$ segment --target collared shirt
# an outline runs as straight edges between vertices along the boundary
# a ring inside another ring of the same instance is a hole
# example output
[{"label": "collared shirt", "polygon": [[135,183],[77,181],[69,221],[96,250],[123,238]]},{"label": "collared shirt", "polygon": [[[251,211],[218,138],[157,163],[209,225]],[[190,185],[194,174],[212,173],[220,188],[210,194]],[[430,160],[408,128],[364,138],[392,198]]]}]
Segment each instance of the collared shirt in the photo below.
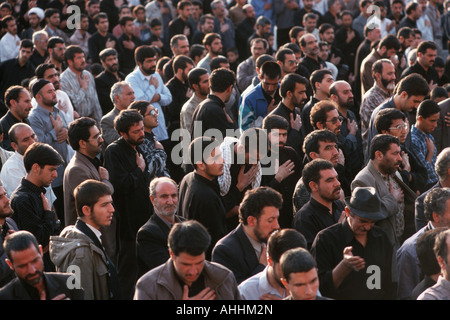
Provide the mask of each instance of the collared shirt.
[{"label": "collared shirt", "polygon": [[440,275],[436,284],[430,288],[429,288],[422,293],[417,299],[418,300],[449,300],[450,298],[450,281],[446,279],[441,275]]},{"label": "collared shirt", "polygon": [[192,123],[192,119],[195,108],[205,99],[203,99],[199,97],[194,93],[190,99],[183,105],[181,110],[180,113],[180,125],[181,129],[185,129],[186,130],[191,131]]},{"label": "collared shirt", "polygon": [[164,84],[163,80],[157,72],[151,75],[152,77],[156,77],[158,81],[158,87],[156,88],[151,84],[149,82],[147,78],[138,67],[124,79],[129,82],[135,93],[135,100],[140,100],[151,101],[156,93],[160,95],[160,101],[152,102],[153,106],[158,109],[158,119],[159,125],[152,130],[157,140],[162,141],[169,139],[168,133],[167,131],[164,113],[162,107],[170,104],[172,100],[172,96],[170,91]]},{"label": "collared shirt", "polygon": [[261,254],[262,248],[262,243],[260,242],[255,240],[246,233],[245,234],[253,248],[255,252],[256,257],[259,258]]},{"label": "collared shirt", "polygon": [[59,231],[56,221],[55,212],[44,210],[41,193],[46,193],[46,189],[37,186],[31,182],[23,178],[19,187],[11,194],[11,206],[14,212],[12,217],[17,224],[20,230],[26,230],[32,233],[40,244],[44,247],[49,244],[50,236],[54,235],[58,235]]},{"label": "collared shirt", "polygon": [[102,239],[101,238],[102,234],[99,230],[95,228],[91,225],[87,223],[85,223],[87,227],[91,230],[98,239],[100,242],[101,243],[102,243]]},{"label": "collared shirt", "polygon": [[75,31],[70,38],[71,44],[73,45],[77,45],[81,47],[85,53],[88,58],[89,56],[89,54],[88,41],[91,36],[92,35],[87,32],[86,31],[84,35],[79,31],[81,30],[77,29]]},{"label": "collared shirt", "polygon": [[240,291],[241,297],[245,300],[260,300],[260,297],[265,294],[268,294],[276,296],[282,299],[286,297],[286,289],[282,296],[275,288],[271,286],[268,280],[268,275],[269,265],[264,270],[249,278],[242,282],[238,287],[239,293]]},{"label": "collared shirt", "polygon": [[312,196],[309,201],[294,215],[293,227],[305,236],[307,242],[308,248],[310,248],[318,232],[338,222],[345,207],[341,200],[332,201],[332,211],[330,212],[329,208],[320,203],[315,199]]},{"label": "collared shirt", "polygon": [[[14,191],[21,183],[22,178],[26,177],[26,172],[25,167],[23,161],[23,157],[16,150],[13,155],[3,164],[0,174],[0,179],[7,194],[11,196]],[[45,188],[47,192],[46,191],[45,195],[49,202],[51,206],[56,199],[56,197],[50,185],[49,187]]]},{"label": "collared shirt", "polygon": [[8,32],[1,38],[0,43],[0,62],[3,62],[12,59],[16,58],[19,54],[20,44],[20,37],[17,35],[12,36],[12,34]]},{"label": "collared shirt", "polygon": [[[385,232],[378,226],[373,226],[367,234],[367,241],[364,247],[355,237],[346,218],[341,222],[319,232],[312,246],[311,251],[317,262],[320,284],[320,291],[322,295],[333,299],[352,300],[352,299],[365,300],[394,299],[396,294],[392,281],[392,246]],[[352,246],[352,255],[362,257],[365,261],[365,269],[358,271],[351,271],[338,288],[334,288],[332,272],[335,267],[342,261],[344,247]],[[368,278],[373,277],[374,271],[370,271],[369,267],[377,266],[377,273],[380,277],[380,289],[372,289],[367,285],[372,280]]]},{"label": "collared shirt", "polygon": [[391,97],[391,95],[375,83],[373,87],[368,90],[364,95],[362,100],[360,109],[361,127],[361,135],[363,140],[363,144],[365,145],[368,137],[368,131],[370,119],[372,113],[374,109],[380,105],[385,101]]},{"label": "collared shirt", "polygon": [[237,68],[237,85],[240,91],[244,92],[247,87],[252,83],[252,79],[257,75],[255,67],[255,61],[251,55],[250,57],[240,63]]},{"label": "collared shirt", "polygon": [[411,145],[412,150],[416,156],[422,164],[422,165],[426,167],[428,176],[427,185],[436,183],[439,179],[436,173],[435,169],[435,165],[437,157],[437,151],[435,147],[431,163],[426,160],[426,158],[428,151],[426,142],[426,138],[430,139],[435,145],[434,138],[431,134],[420,131],[415,125],[411,125],[411,135],[412,147]]},{"label": "collared shirt", "polygon": [[439,78],[437,71],[433,68],[435,67],[431,67],[426,71],[418,61],[416,61],[413,65],[404,70],[401,76],[401,78],[403,78],[410,74],[415,73],[417,73],[423,76],[426,81],[430,84],[432,80],[434,84],[438,84]]},{"label": "collared shirt", "polygon": [[39,105],[31,111],[28,118],[30,124],[38,138],[39,142],[46,143],[53,147],[61,156],[65,162],[57,168],[58,177],[52,182],[52,187],[62,186],[64,170],[73,154],[73,150],[66,141],[60,143],[57,141],[56,132],[50,119],[51,115],[55,120],[58,115],[62,119],[64,128],[67,128],[67,124],[62,113],[58,108],[54,107],[51,112],[43,107]]},{"label": "collared shirt", "polygon": [[4,136],[0,146],[6,150],[10,151],[14,151],[14,150],[11,146],[11,140],[10,142],[9,137],[8,133],[10,128],[15,124],[21,122],[28,124],[29,124],[29,122],[26,118],[21,121],[14,116],[10,110],[0,119],[0,122],[3,130],[3,134]]},{"label": "collared shirt", "polygon": [[102,110],[98,99],[94,76],[89,72],[85,71],[81,72],[83,77],[89,76],[89,85],[86,91],[80,85],[77,74],[76,74],[68,67],[61,75],[61,90],[67,93],[71,100],[80,117],[90,117],[100,123],[102,115]]}]

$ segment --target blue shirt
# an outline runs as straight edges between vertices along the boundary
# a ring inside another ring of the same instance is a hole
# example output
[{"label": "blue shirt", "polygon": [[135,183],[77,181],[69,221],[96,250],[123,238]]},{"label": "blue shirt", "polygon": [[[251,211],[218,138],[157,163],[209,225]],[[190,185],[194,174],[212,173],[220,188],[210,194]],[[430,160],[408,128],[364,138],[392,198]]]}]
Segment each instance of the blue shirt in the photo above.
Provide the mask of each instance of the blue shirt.
[{"label": "blue shirt", "polygon": [[156,102],[151,102],[153,106],[158,109],[158,119],[159,123],[157,127],[152,130],[157,141],[162,141],[169,139],[165,121],[164,113],[162,107],[169,105],[172,101],[172,96],[170,90],[165,86],[163,81],[159,74],[156,72],[150,76],[158,78],[158,88],[149,83],[149,78],[142,73],[139,67],[135,67],[137,68],[125,78],[125,81],[129,82],[135,94],[135,100],[140,100],[151,101],[156,93],[160,95],[160,101]]},{"label": "blue shirt", "polygon": [[48,144],[54,148],[62,157],[64,160],[64,164],[59,166],[57,170],[58,175],[52,183],[52,187],[57,187],[62,186],[63,182],[64,169],[69,161],[73,151],[71,152],[69,144],[65,141],[61,143],[58,143],[55,130],[50,119],[50,114],[54,119],[58,116],[63,120],[63,127],[67,129],[68,126],[62,113],[58,108],[54,107],[52,112],[37,104],[37,107],[32,109],[28,118],[30,125],[38,138],[39,142]]},{"label": "blue shirt", "polygon": [[426,160],[427,153],[428,153],[426,141],[426,138],[431,139],[435,146],[434,137],[429,133],[425,133],[415,127],[417,126],[412,125],[411,130],[412,151],[415,154],[422,164],[422,165],[426,167],[428,176],[427,184],[435,184],[439,179],[435,171],[435,166],[437,155],[437,147],[434,148],[434,152],[431,163]]}]

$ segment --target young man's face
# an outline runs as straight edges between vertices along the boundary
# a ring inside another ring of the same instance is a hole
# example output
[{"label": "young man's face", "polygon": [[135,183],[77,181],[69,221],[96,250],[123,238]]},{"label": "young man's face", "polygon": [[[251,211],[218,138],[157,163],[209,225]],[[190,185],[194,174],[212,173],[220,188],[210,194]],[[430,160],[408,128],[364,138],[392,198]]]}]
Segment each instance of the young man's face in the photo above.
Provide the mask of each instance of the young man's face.
[{"label": "young man's face", "polygon": [[206,34],[212,32],[214,28],[214,20],[212,19],[205,19],[205,21],[203,25],[202,26],[202,32]]},{"label": "young man's face", "polygon": [[145,59],[142,64],[140,62],[139,64],[144,74],[149,75],[154,74],[156,70],[156,57],[149,57]]},{"label": "young man's face", "polygon": [[431,68],[433,65],[435,61],[437,54],[437,50],[429,49],[427,49],[425,53],[418,53],[418,57],[420,64],[427,68]]},{"label": "young man's face", "polygon": [[201,75],[200,78],[199,84],[194,86],[198,86],[198,91],[200,95],[205,96],[210,93],[209,76],[206,72],[205,74]]},{"label": "young man's face", "polygon": [[296,71],[297,67],[297,60],[295,56],[295,54],[286,54],[285,57],[284,61],[282,65],[282,71],[286,74],[293,73]]},{"label": "young man's face", "polygon": [[30,14],[28,18],[28,22],[29,22],[31,28],[35,28],[39,26],[40,21],[39,17],[35,14]]},{"label": "young man's face", "polygon": [[102,18],[100,18],[98,22],[98,24],[96,24],[96,27],[98,31],[104,33],[108,31],[109,27],[109,23],[108,19]]},{"label": "young man's face", "polygon": [[93,226],[98,229],[101,227],[107,227],[111,225],[111,223],[115,209],[114,209],[112,197],[111,195],[104,195],[98,199],[98,200],[94,205],[92,209],[93,210],[89,209],[90,215],[88,219]]},{"label": "young man's face", "polygon": [[203,163],[204,167],[204,173],[211,179],[222,175],[223,173],[223,167],[224,159],[220,147],[215,147],[217,148],[213,149],[209,157],[205,159],[205,162]]},{"label": "young man's face", "polygon": [[306,103],[307,97],[306,91],[306,87],[305,85],[300,83],[296,83],[295,89],[292,95],[291,101],[292,103],[295,107],[300,108]]},{"label": "young man's face", "polygon": [[21,47],[19,51],[19,60],[22,61],[28,61],[32,54],[33,53],[33,49],[31,48]]},{"label": "young man's face", "polygon": [[134,124],[129,128],[128,133],[121,133],[121,134],[128,143],[133,146],[137,146],[143,143],[145,137],[143,121]]},{"label": "young man's face", "polygon": [[112,73],[113,73],[119,70],[118,57],[115,55],[111,55],[107,57],[106,56],[105,61],[101,61],[104,68],[106,70]]},{"label": "young man's face", "polygon": [[286,144],[287,140],[287,130],[285,129],[272,129],[268,135],[269,140],[271,145],[271,149],[275,148],[279,149],[283,148]]},{"label": "young man's face", "polygon": [[261,80],[262,89],[269,95],[272,96],[274,95],[279,86],[279,81],[282,79],[279,77],[272,79],[269,78],[265,75],[264,74]]},{"label": "young man's face", "polygon": [[39,181],[42,187],[49,187],[53,181],[57,178],[58,174],[57,175],[57,170],[59,166],[50,165],[46,165],[42,168],[39,168],[38,176],[37,178]]},{"label": "young man's face", "polygon": [[71,63],[69,62],[74,70],[81,72],[85,69],[86,65],[86,62],[84,53],[75,53],[73,60],[67,60],[72,62]]},{"label": "young man's face", "polygon": [[124,33],[129,36],[133,35],[134,29],[134,22],[132,21],[127,21],[124,27],[123,28]]},{"label": "young man's face", "polygon": [[31,99],[30,93],[26,90],[22,90],[19,95],[19,96],[16,102],[15,100],[14,107],[14,112],[22,119],[27,118],[32,108]]},{"label": "young man's face", "polygon": [[332,163],[334,167],[337,165],[339,157],[339,153],[337,143],[330,141],[319,141],[319,150],[318,154],[314,153],[313,152],[312,158],[314,159],[319,158],[327,160]]},{"label": "young man's face", "polygon": [[196,281],[201,274],[203,270],[206,258],[205,257],[205,252],[198,256],[193,256],[185,252],[182,252],[176,255],[170,250],[170,256],[172,260],[175,271],[180,280],[187,285],[190,286]]},{"label": "young man's face", "polygon": [[45,106],[52,107],[56,105],[57,104],[57,100],[56,91],[53,85],[54,84],[48,83],[50,84],[46,84],[39,92],[38,95],[41,97],[42,103]]},{"label": "young man's face", "polygon": [[378,160],[378,165],[381,172],[385,174],[394,174],[399,168],[402,162],[401,151],[401,150],[400,146],[395,143],[391,143],[389,151],[388,149],[385,154],[380,156],[382,157]]},{"label": "young man's face", "polygon": [[341,188],[337,173],[334,168],[332,169],[320,170],[320,179],[318,183],[312,182],[309,185],[312,191],[320,197],[320,198],[330,202],[340,199],[340,192]]},{"label": "young man's face", "polygon": [[321,129],[327,129],[334,133],[337,137],[338,136],[340,132],[342,121],[342,117],[341,117],[336,109],[330,110],[332,111],[327,112],[327,117],[325,123]]},{"label": "young man's face", "polygon": [[86,142],[86,153],[92,158],[98,155],[102,150],[103,139],[101,135],[101,133],[97,126],[92,126],[89,130],[90,134],[89,138]]},{"label": "young man's face", "polygon": [[11,216],[12,214],[12,209],[10,205],[10,201],[3,186],[0,186],[0,218],[4,218],[3,219]]},{"label": "young man's face", "polygon": [[437,123],[439,119],[440,115],[440,113],[438,113],[434,114],[429,116],[430,117],[424,118],[421,116],[419,116],[418,121],[420,121],[420,129],[426,133],[430,133],[434,131],[437,127],[438,125]]},{"label": "young man's face", "polygon": [[319,286],[319,281],[317,269],[313,267],[310,271],[304,272],[291,273],[288,280],[283,278],[282,281],[285,287],[288,291],[294,300],[312,300],[316,299],[317,293]]},{"label": "young man's face", "polygon": [[407,135],[409,130],[409,126],[407,122],[406,122],[402,119],[393,119],[391,123],[390,127],[387,133],[394,136],[398,138],[401,144],[405,143]]},{"label": "young man's face", "polygon": [[218,39],[218,38],[213,41],[212,42],[210,47],[211,53],[213,53],[215,55],[221,55],[223,47],[221,39]]},{"label": "young man's face", "polygon": [[48,24],[49,24],[54,27],[59,27],[60,21],[60,17],[59,13],[56,13],[54,14],[50,17],[48,19]]},{"label": "young man's face", "polygon": [[263,42],[261,41],[255,41],[252,46],[251,49],[252,56],[255,61],[259,56],[260,56],[266,52],[266,50]]},{"label": "young man's face", "polygon": [[179,10],[180,17],[185,20],[189,19],[192,15],[192,6],[186,6],[181,10]]},{"label": "young man's face", "polygon": [[159,38],[161,35],[162,31],[162,27],[161,25],[158,25],[154,26],[150,28],[151,32],[155,37]]},{"label": "young man's face", "polygon": [[420,103],[424,100],[425,96],[421,96],[413,95],[409,97],[405,92],[400,93],[403,95],[403,102],[400,107],[401,110],[403,111],[407,111],[409,112],[413,110],[413,109],[417,109]]},{"label": "young man's face", "polygon": [[144,127],[153,129],[153,128],[157,127],[159,123],[158,120],[158,109],[157,109],[152,105],[148,105],[146,112],[144,116]]},{"label": "young man's face", "polygon": [[257,240],[261,242],[267,242],[267,241],[272,233],[280,228],[278,221],[279,211],[276,207],[268,206],[264,207],[259,218],[254,218],[256,222],[253,229],[254,234]]},{"label": "young man's face", "polygon": [[66,44],[60,43],[59,43],[55,45],[53,49],[51,49],[51,54],[52,58],[59,62],[63,62],[64,61],[65,45]]}]

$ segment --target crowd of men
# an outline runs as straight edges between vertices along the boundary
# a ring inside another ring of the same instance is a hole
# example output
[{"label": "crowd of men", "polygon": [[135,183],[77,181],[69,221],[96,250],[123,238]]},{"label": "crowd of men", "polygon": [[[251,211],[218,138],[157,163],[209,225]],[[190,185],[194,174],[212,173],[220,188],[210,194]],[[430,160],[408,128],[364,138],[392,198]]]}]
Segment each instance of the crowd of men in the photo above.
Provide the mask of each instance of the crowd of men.
[{"label": "crowd of men", "polygon": [[[25,1],[8,0],[0,3],[0,242],[0,299],[172,300],[257,300],[450,299],[450,65],[447,58],[450,44],[450,0],[384,0],[265,0],[150,0],[51,0]],[[74,18],[68,8],[75,4],[82,13]]]}]

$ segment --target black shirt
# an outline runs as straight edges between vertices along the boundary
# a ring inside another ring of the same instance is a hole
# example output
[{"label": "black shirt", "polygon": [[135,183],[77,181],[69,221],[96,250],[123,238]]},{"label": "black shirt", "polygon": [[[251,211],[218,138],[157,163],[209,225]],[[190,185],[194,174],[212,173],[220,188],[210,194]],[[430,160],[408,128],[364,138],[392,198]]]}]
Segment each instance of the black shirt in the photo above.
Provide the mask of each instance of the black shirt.
[{"label": "black shirt", "polygon": [[33,77],[35,74],[35,68],[29,60],[24,66],[20,66],[18,58],[13,59],[7,60],[0,64],[0,99],[4,100],[4,95],[6,91],[10,86],[15,85],[20,85],[23,80]]},{"label": "black shirt", "polygon": [[220,197],[220,191],[217,179],[211,181],[200,175],[195,172],[191,172],[182,179],[179,190],[179,205],[180,215],[186,219],[194,219],[202,223],[211,235],[211,243],[206,253],[207,259],[209,259],[215,243],[227,234],[225,218],[226,211]]},{"label": "black shirt", "polygon": [[293,222],[293,227],[306,237],[308,248],[311,248],[313,242],[318,232],[338,222],[343,210],[345,209],[345,205],[339,200],[333,201],[332,206],[332,210],[331,214],[327,207],[320,203],[312,197],[311,197],[309,201],[295,214]]},{"label": "black shirt", "polygon": [[182,107],[188,99],[186,95],[189,88],[188,84],[181,82],[178,78],[174,77],[167,82],[166,86],[172,94],[172,102],[168,105],[162,108],[164,112],[166,123],[168,126],[168,133],[170,137],[173,131],[180,128],[180,114]]},{"label": "black shirt", "polygon": [[[111,72],[105,70],[95,77],[95,82],[97,94],[102,111],[102,114],[105,115],[115,107],[110,97],[110,92],[112,87],[115,83],[119,81]],[[125,80],[125,75],[118,71],[118,75],[121,80]]]},{"label": "black shirt", "polygon": [[[261,184],[263,186],[268,186],[281,193],[283,200],[282,208],[279,211],[279,216],[278,221],[281,228],[292,228],[293,210],[292,199],[296,183],[300,179],[302,171],[302,165],[295,151],[292,147],[286,146],[279,149],[279,153],[278,155],[271,153],[273,160],[277,159],[280,166],[284,163],[289,160],[295,163],[294,172],[279,183],[275,178],[275,174],[263,174]],[[270,167],[273,163],[265,164],[262,159],[261,164],[262,169]]]},{"label": "black shirt", "polygon": [[[227,129],[232,129],[234,135],[234,124],[229,122],[225,114],[225,103],[218,97],[212,94],[209,94],[206,99],[199,104],[195,110],[193,114],[193,123],[191,133],[192,140],[200,136],[203,136],[206,130],[211,129],[216,129],[220,131],[222,135],[221,139],[225,138]],[[199,127],[200,123],[195,123],[195,121],[200,121],[202,127],[200,132]]]},{"label": "black shirt", "polygon": [[439,78],[438,74],[434,68],[435,67],[430,67],[427,72],[423,67],[422,67],[418,61],[416,61],[413,65],[405,69],[401,75],[401,78],[403,78],[410,74],[415,73],[422,75],[429,84],[430,84],[432,80],[434,84],[438,84],[439,80]]},{"label": "black shirt", "polygon": [[304,137],[302,129],[298,130],[292,129],[291,124],[290,117],[292,113],[294,120],[296,116],[301,117],[300,110],[296,108],[293,110],[289,109],[287,106],[280,102],[277,108],[274,109],[270,114],[278,115],[282,117],[287,120],[288,124],[288,134],[287,138],[286,145],[291,147],[296,151],[298,159],[302,159],[304,154],[302,148]]},{"label": "black shirt", "polygon": [[0,119],[0,123],[2,127],[3,131],[3,141],[2,141],[0,146],[4,149],[10,151],[14,151],[14,149],[12,148],[8,133],[10,128],[15,124],[21,122],[25,123],[29,125],[29,123],[27,119],[25,119],[21,121],[14,117],[14,115],[10,112],[12,111],[8,111],[7,114]]},{"label": "black shirt", "polygon": [[[331,226],[319,232],[315,239],[311,249],[311,252],[316,260],[319,274],[320,285],[319,289],[322,295],[333,299],[348,300],[370,300],[395,299],[396,295],[396,290],[392,282],[392,260],[393,252],[392,246],[385,232],[379,227],[375,225],[370,230],[367,235],[368,239],[364,248],[355,238],[346,218],[342,222]],[[334,287],[332,276],[332,270],[342,261],[344,248],[352,245],[352,255],[362,257],[365,261],[365,269],[358,271],[353,271],[346,277],[338,288]],[[380,289],[369,289],[368,283],[374,284],[373,276],[380,275]],[[375,265],[376,272],[368,268]]]}]

